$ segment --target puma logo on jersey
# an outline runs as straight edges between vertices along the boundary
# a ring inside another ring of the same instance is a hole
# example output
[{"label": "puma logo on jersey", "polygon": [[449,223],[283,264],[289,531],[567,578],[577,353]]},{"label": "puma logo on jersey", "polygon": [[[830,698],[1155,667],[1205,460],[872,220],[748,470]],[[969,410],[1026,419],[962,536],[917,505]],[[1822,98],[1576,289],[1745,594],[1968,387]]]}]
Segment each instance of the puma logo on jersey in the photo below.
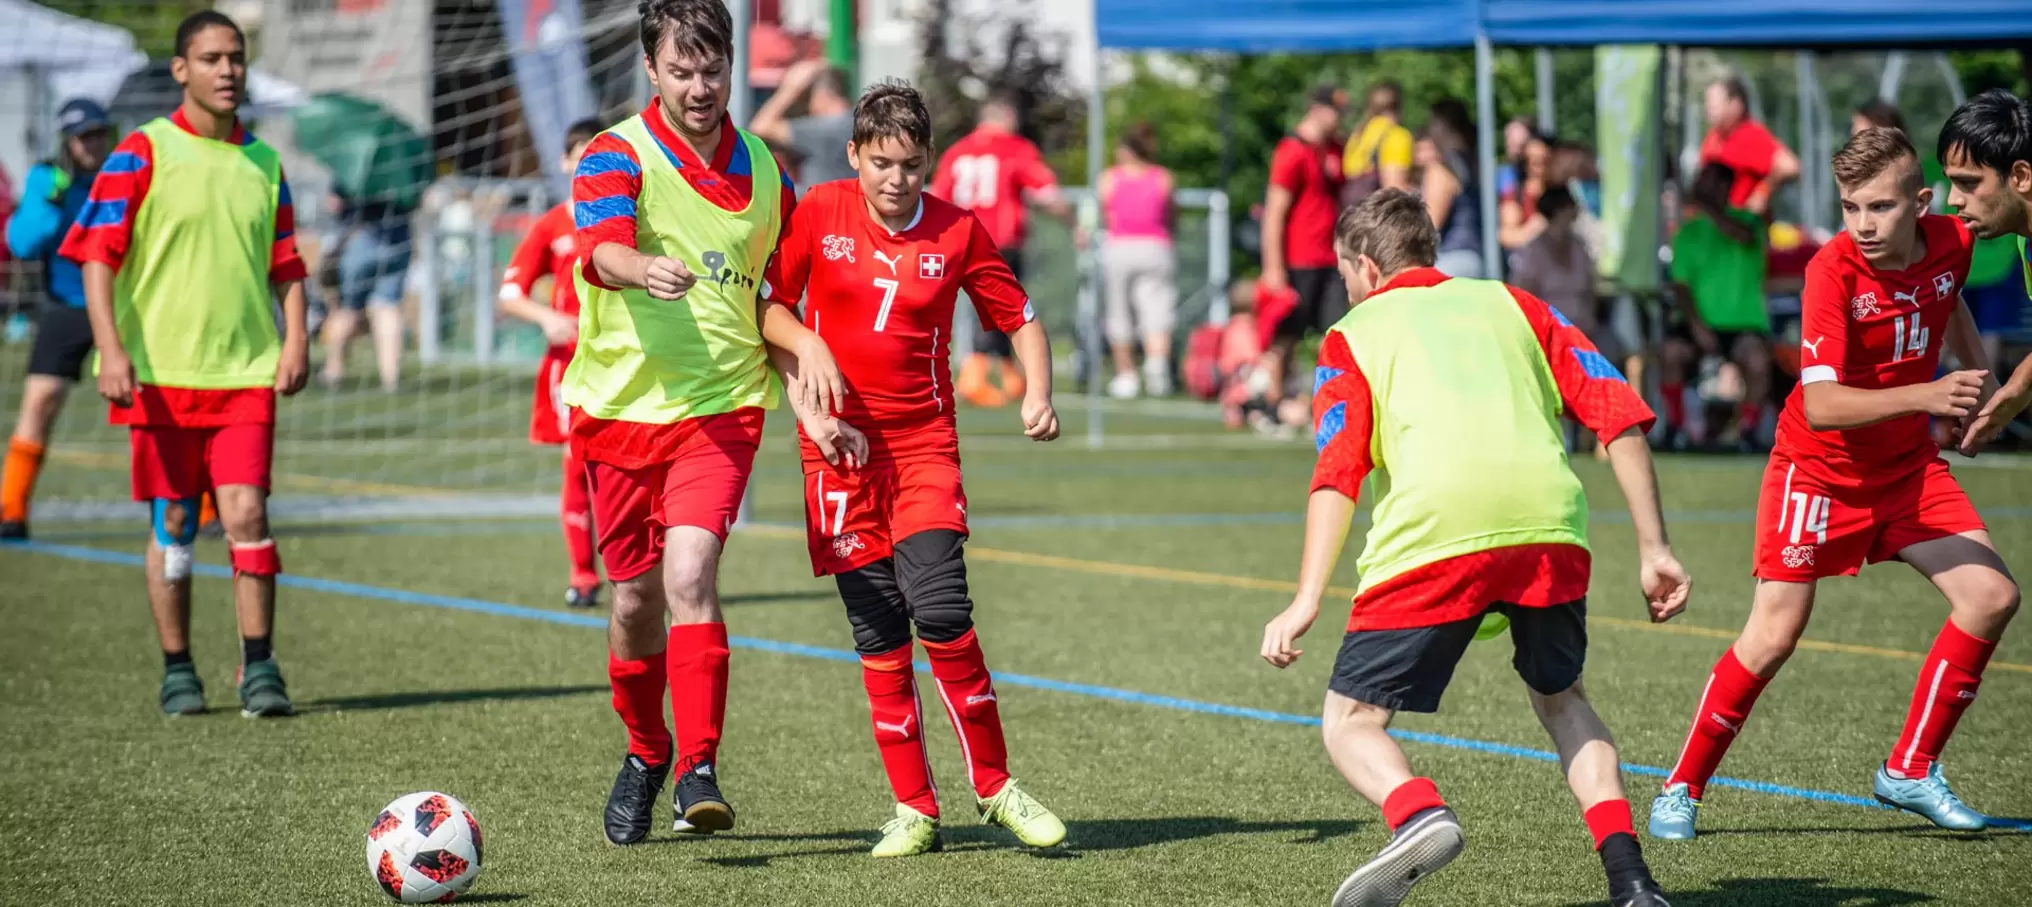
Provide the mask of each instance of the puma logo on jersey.
[{"label": "puma logo on jersey", "polygon": [[1811,341],[1802,340],[1801,345],[1808,355],[1817,359],[1818,355],[1818,346],[1824,341],[1825,337],[1818,337]]},{"label": "puma logo on jersey", "polygon": [[896,275],[897,266],[900,262],[900,256],[892,257],[887,255],[879,249],[875,249],[872,254],[875,258],[887,267],[892,276]]},{"label": "puma logo on jersey", "polygon": [[1880,314],[1879,300],[1874,292],[1866,292],[1851,299],[1852,313],[1854,320],[1861,320],[1871,315]]},{"label": "puma logo on jersey", "polygon": [[1908,293],[1893,292],[1894,301],[1897,302],[1909,303],[1913,305],[1918,305],[1917,300],[1917,289]]}]

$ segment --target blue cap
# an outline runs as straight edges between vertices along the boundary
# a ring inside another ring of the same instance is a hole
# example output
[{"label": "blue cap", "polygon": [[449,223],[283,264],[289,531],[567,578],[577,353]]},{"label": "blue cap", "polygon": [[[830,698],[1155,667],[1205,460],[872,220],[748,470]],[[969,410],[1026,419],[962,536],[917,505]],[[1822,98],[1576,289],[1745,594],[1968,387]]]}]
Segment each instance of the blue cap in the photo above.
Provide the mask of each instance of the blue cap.
[{"label": "blue cap", "polygon": [[59,129],[66,137],[75,137],[99,129],[110,128],[110,120],[104,108],[94,101],[84,98],[77,98],[69,101],[63,105],[58,114]]}]

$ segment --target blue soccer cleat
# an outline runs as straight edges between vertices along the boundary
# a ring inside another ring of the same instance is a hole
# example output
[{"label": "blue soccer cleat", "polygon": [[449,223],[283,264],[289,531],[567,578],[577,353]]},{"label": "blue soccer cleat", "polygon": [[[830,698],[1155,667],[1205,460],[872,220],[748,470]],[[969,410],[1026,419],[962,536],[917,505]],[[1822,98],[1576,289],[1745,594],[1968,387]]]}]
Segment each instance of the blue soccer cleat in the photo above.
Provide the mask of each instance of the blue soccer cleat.
[{"label": "blue soccer cleat", "polygon": [[1662,840],[1690,840],[1695,837],[1695,820],[1700,801],[1691,797],[1688,786],[1684,782],[1667,786],[1653,801],[1648,828],[1650,837]]},{"label": "blue soccer cleat", "polygon": [[1941,772],[1939,763],[1935,761],[1924,777],[1912,779],[1895,778],[1881,765],[1874,779],[1874,797],[1884,805],[1918,814],[1941,828],[1958,831],[1979,831],[1987,828],[1988,820],[1984,815],[1967,806],[1951,789]]}]

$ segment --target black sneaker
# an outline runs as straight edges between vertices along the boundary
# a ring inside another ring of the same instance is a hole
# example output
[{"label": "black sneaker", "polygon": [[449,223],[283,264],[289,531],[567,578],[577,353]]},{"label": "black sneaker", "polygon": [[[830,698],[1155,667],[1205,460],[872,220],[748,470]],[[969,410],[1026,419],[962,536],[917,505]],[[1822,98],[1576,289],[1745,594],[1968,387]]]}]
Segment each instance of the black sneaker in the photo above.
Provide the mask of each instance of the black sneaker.
[{"label": "black sneaker", "polygon": [[1612,888],[1610,899],[1611,907],[1671,907],[1655,881],[1644,881],[1627,886]]},{"label": "black sneaker", "polygon": [[630,754],[625,759],[612,787],[604,813],[605,834],[610,843],[617,845],[633,845],[645,839],[652,825],[654,808],[668,776],[669,760],[653,766],[638,756]]},{"label": "black sneaker", "polygon": [[26,541],[30,537],[27,523],[23,521],[5,521],[0,523],[0,541]]},{"label": "black sneaker", "polygon": [[598,608],[598,586],[570,587],[564,599],[568,609],[583,610]]},{"label": "black sneaker", "polygon": [[734,812],[717,787],[714,764],[700,761],[679,775],[674,800],[676,815],[674,826],[675,831],[696,834],[706,834],[732,829],[734,822]]}]

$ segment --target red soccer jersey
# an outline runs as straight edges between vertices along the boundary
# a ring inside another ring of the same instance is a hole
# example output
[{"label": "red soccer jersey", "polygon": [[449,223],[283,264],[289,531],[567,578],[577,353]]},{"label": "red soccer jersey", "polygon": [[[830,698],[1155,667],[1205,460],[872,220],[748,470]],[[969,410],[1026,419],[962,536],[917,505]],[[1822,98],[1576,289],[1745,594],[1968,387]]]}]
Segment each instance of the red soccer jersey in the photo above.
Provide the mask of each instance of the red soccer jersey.
[{"label": "red soccer jersey", "polygon": [[1973,239],[1967,227],[1953,217],[1923,215],[1918,229],[1925,246],[1924,258],[1903,271],[1878,271],[1864,259],[1847,232],[1835,237],[1809,262],[1802,297],[1801,383],[1789,396],[1779,422],[1775,451],[1831,487],[1864,488],[1910,476],[1937,456],[1926,413],[1911,414],[1865,427],[1843,431],[1814,431],[1804,415],[1803,386],[1829,380],[1849,387],[1872,390],[1918,384],[1935,379],[1949,319],[1958,306],[1971,263]]},{"label": "red soccer jersey", "polygon": [[500,294],[502,299],[527,298],[538,279],[547,275],[553,278],[549,303],[553,310],[569,316],[577,316],[579,307],[572,270],[577,260],[577,238],[571,203],[561,203],[543,214],[532,226],[514,253],[504,274]]},{"label": "red soccer jersey", "polygon": [[[1035,318],[1026,294],[976,215],[930,195],[923,196],[917,216],[903,231],[892,233],[869,213],[858,181],[842,180],[813,187],[799,203],[768,273],[769,298],[791,305],[805,299],[804,323],[828,342],[849,387],[843,420],[868,434],[873,458],[957,453],[949,346],[957,294],[965,289],[988,329],[1013,332]],[[805,444],[805,459],[817,459],[817,452]]]},{"label": "red soccer jersey", "polygon": [[1340,149],[1330,143],[1316,145],[1307,143],[1295,136],[1287,136],[1276,146],[1272,159],[1269,178],[1271,183],[1290,192],[1293,196],[1283,235],[1284,266],[1291,269],[1335,268],[1336,262],[1333,235],[1334,225],[1340,209],[1339,196],[1343,181],[1341,170],[1342,156]]},{"label": "red soccer jersey", "polygon": [[929,189],[930,193],[977,215],[998,249],[1019,249],[1027,234],[1028,200],[1053,198],[1057,190],[1057,181],[1035,144],[1023,137],[986,125],[954,143],[940,160]]}]

